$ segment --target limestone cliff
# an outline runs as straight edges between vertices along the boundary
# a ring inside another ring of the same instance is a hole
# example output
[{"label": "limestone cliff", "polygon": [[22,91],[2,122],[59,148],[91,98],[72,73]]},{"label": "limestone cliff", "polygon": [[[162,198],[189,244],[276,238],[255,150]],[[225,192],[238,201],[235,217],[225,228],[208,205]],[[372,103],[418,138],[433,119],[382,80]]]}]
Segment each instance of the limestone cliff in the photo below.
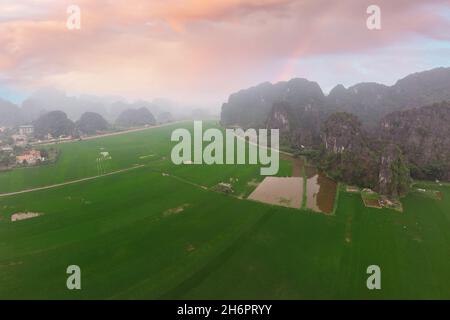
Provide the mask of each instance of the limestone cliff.
[{"label": "limestone cliff", "polygon": [[380,139],[386,143],[393,143],[399,146],[408,161],[411,165],[411,172],[414,178],[425,179],[429,179],[450,180],[450,102],[443,102],[428,106],[390,114],[383,118],[380,125]]},{"label": "limestone cliff", "polygon": [[378,176],[379,158],[377,153],[371,145],[371,140],[362,128],[361,123],[356,116],[343,112],[339,112],[330,115],[323,124],[322,129],[323,153],[317,163],[334,178],[341,181],[351,184],[355,184],[364,187],[376,188],[378,183]]}]

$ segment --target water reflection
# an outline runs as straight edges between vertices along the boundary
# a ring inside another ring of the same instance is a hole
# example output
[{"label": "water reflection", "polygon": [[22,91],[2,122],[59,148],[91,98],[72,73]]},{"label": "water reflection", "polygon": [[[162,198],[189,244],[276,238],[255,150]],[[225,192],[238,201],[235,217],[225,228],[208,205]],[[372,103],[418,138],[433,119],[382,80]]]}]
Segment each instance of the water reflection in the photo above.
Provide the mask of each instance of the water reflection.
[{"label": "water reflection", "polygon": [[333,213],[334,203],[335,199],[337,190],[337,186],[336,182],[326,176],[313,167],[309,167],[306,171],[307,181],[307,185],[306,189],[307,193],[307,199],[306,204],[307,208],[317,211],[329,214]]},{"label": "water reflection", "polygon": [[331,179],[327,177],[324,173],[319,171],[316,167],[305,164],[302,158],[298,158],[285,154],[281,154],[281,158],[292,162],[292,177],[301,177],[303,182],[303,169],[306,179],[306,207],[315,211],[331,214],[333,212],[335,199],[337,190],[337,183]]},{"label": "water reflection", "polygon": [[[291,161],[292,169],[291,177],[286,178],[280,177],[266,177],[263,181],[248,198],[250,199],[272,204],[281,205],[289,207],[298,208],[302,207],[303,194],[306,192],[306,201],[305,206],[310,209],[319,212],[330,214],[333,212],[335,199],[337,190],[337,183],[318,170],[313,166],[305,165],[303,158],[296,158],[287,154],[280,153],[281,159]],[[304,175],[306,178],[306,189],[304,192]]]}]

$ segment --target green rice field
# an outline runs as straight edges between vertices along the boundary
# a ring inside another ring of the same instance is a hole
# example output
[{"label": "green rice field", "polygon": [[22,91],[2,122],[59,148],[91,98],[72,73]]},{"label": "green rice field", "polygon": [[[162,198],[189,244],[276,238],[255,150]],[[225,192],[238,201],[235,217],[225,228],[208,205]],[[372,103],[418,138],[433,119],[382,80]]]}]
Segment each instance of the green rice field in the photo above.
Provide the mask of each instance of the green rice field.
[{"label": "green rice field", "polygon": [[[424,182],[423,187],[441,192],[438,199],[414,191],[402,199],[403,212],[365,207],[359,193],[338,192],[335,214],[327,215],[308,210],[287,208],[252,201],[245,199],[262,179],[257,165],[173,165],[170,159],[170,152],[175,143],[170,142],[170,133],[177,127],[192,129],[192,123],[187,122],[120,135],[57,145],[61,156],[55,164],[0,173],[0,194],[47,186],[91,177],[92,179],[46,189],[0,197],[0,299],[450,299],[450,186]],[[66,286],[66,267],[77,264],[81,269],[82,290],[68,290]],[[368,290],[366,268],[377,264],[381,269],[381,290]],[[234,193],[230,195],[213,191],[213,187],[222,181],[232,184]],[[23,212],[39,213],[39,217],[12,222],[11,215]],[[290,176],[292,164],[282,159],[278,176]],[[108,152],[112,159],[98,162],[99,152]],[[209,127],[217,126],[216,122],[208,122]],[[129,170],[107,175],[123,169]]]}]

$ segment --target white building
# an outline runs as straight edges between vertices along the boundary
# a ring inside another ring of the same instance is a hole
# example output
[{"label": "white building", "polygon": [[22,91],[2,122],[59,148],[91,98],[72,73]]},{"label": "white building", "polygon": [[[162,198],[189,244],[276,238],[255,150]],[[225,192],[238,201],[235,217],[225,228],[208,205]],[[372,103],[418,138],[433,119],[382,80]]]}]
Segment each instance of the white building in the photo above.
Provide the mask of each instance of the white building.
[{"label": "white building", "polygon": [[32,135],[34,134],[34,126],[32,125],[22,125],[24,126],[19,126],[19,135],[33,136]]}]

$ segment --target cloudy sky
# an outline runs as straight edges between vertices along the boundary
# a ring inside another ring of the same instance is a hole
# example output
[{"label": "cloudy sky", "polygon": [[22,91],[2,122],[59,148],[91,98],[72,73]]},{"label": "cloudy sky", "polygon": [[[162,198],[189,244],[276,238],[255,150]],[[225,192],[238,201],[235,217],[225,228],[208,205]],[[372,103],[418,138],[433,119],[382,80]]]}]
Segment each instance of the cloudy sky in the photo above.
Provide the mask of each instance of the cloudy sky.
[{"label": "cloudy sky", "polygon": [[[121,95],[131,99],[165,97],[183,103],[218,106],[233,92],[266,81],[274,82],[297,77],[304,77],[318,82],[327,93],[338,82],[347,86],[364,81],[374,81],[389,84],[410,73],[440,66],[450,66],[450,0],[339,0],[87,0],[0,0],[0,96],[19,102],[28,94],[41,87],[56,87],[71,93],[91,93],[101,95]],[[81,30],[70,30],[66,27],[67,7],[73,3],[81,8]],[[381,9],[381,30],[370,30],[366,27],[367,7],[376,3]]]}]

